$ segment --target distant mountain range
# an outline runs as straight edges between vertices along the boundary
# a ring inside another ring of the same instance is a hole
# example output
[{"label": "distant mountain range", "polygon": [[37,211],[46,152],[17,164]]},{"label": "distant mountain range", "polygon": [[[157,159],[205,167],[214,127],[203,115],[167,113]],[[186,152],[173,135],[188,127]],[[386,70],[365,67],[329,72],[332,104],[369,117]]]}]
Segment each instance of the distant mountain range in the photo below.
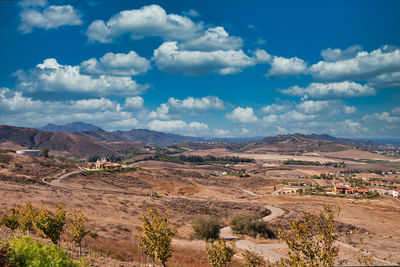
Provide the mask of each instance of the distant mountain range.
[{"label": "distant mountain range", "polygon": [[[81,157],[92,155],[115,155],[120,156],[124,153],[147,153],[147,149],[146,145],[164,146],[174,144],[181,144],[182,147],[189,147],[195,149],[206,149],[209,147],[220,147],[250,152],[276,151],[289,152],[326,151],[337,151],[350,149],[355,147],[365,149],[374,149],[382,144],[367,141],[339,138],[324,134],[313,134],[309,135],[297,134],[279,135],[274,137],[258,138],[200,138],[160,132],[144,129],[134,129],[127,131],[118,131],[108,132],[94,125],[80,122],[75,122],[64,125],[59,125],[49,124],[38,129],[16,127],[4,125],[0,127],[0,148],[17,149],[38,149],[47,148],[54,152],[68,154]],[[233,144],[226,146],[221,142]]]}]

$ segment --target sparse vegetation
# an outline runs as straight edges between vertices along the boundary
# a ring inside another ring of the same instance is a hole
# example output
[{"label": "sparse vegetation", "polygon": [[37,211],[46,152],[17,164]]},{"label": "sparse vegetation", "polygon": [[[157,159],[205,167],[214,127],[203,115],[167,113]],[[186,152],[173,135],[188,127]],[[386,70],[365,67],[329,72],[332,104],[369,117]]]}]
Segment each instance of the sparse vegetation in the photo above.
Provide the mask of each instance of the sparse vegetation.
[{"label": "sparse vegetation", "polygon": [[235,251],[233,247],[229,247],[224,239],[219,239],[217,240],[210,240],[206,242],[206,247],[205,247],[207,255],[208,261],[213,267],[222,267],[226,266],[231,262],[233,257],[235,253]]},{"label": "sparse vegetation", "polygon": [[257,237],[260,238],[271,238],[275,236],[274,234],[269,228],[266,222],[263,221],[259,218],[255,216],[247,215],[238,215],[233,218],[231,222],[231,226],[233,233],[238,234],[243,234],[248,235],[255,238]]},{"label": "sparse vegetation", "polygon": [[196,216],[192,223],[193,232],[192,235],[193,238],[198,239],[208,240],[210,239],[214,240],[219,238],[219,234],[221,226],[219,220],[216,216],[204,215],[200,215]]},{"label": "sparse vegetation", "polygon": [[55,215],[51,213],[48,209],[45,208],[40,210],[38,214],[35,219],[35,227],[42,232],[45,237],[51,240],[54,244],[58,244],[59,239],[64,227],[66,223],[66,213],[64,209],[59,206]]},{"label": "sparse vegetation", "polygon": [[242,254],[244,262],[244,266],[247,267],[251,267],[264,266],[265,264],[265,262],[262,256],[261,256],[257,253],[253,251],[245,250]]},{"label": "sparse vegetation", "polygon": [[146,212],[141,218],[142,222],[142,226],[141,235],[139,239],[140,250],[146,255],[154,262],[156,258],[164,267],[168,260],[172,255],[173,250],[171,245],[172,237],[175,235],[176,229],[170,226],[170,223],[168,217],[159,215],[158,211],[154,208],[149,208]]},{"label": "sparse vegetation", "polygon": [[334,261],[338,254],[339,248],[333,245],[337,238],[335,231],[335,225],[334,221],[336,214],[333,208],[326,206],[324,212],[316,213],[303,212],[301,221],[293,221],[289,222],[289,229],[286,231],[281,229],[279,232],[279,236],[287,245],[289,249],[287,256],[279,262],[279,266],[316,266],[334,266]]}]

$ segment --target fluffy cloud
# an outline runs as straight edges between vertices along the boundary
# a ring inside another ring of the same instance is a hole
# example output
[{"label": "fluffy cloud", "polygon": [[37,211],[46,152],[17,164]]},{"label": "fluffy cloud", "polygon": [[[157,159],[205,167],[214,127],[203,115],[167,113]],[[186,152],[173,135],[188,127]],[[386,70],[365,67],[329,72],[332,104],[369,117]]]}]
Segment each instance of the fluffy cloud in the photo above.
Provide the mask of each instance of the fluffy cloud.
[{"label": "fluffy cloud", "polygon": [[303,112],[306,114],[318,114],[325,113],[336,114],[340,113],[351,114],[355,112],[356,108],[352,106],[345,105],[342,101],[332,100],[317,101],[313,100],[310,100],[299,103],[296,107],[298,110]]},{"label": "fluffy cloud", "polygon": [[388,73],[382,74],[373,78],[368,81],[368,85],[372,87],[381,88],[400,87],[400,72],[391,72],[393,73]]},{"label": "fluffy cloud", "polygon": [[388,46],[383,46],[382,48],[369,52],[359,52],[353,57],[332,62],[326,61],[321,61],[309,67],[309,72],[313,77],[313,78],[320,81],[332,81],[355,80],[367,80],[381,74],[400,71],[400,48]]},{"label": "fluffy cloud", "polygon": [[232,111],[232,112],[227,114],[226,117],[231,120],[235,122],[244,123],[253,123],[258,121],[258,119],[256,115],[254,113],[253,109],[249,107],[245,108],[237,107],[237,108]]},{"label": "fluffy cloud", "polygon": [[239,37],[231,36],[223,29],[225,28],[218,26],[220,27],[209,28],[202,34],[199,37],[185,41],[184,43],[180,45],[180,48],[184,50],[206,51],[223,50],[236,50],[242,47],[243,43],[242,39]]},{"label": "fluffy cloud", "polygon": [[283,112],[289,110],[292,106],[288,104],[281,104],[283,105],[277,104],[270,104],[272,105],[264,106],[262,109],[263,112],[269,114],[274,113],[278,113]]},{"label": "fluffy cloud", "polygon": [[198,122],[193,122],[187,123],[181,120],[172,120],[166,121],[156,120],[152,120],[148,125],[149,129],[157,131],[170,132],[178,132],[178,133],[191,135],[195,134],[197,135],[208,130],[208,125]]},{"label": "fluffy cloud", "polygon": [[155,119],[159,118],[160,119],[168,119],[170,118],[169,111],[169,106],[167,104],[163,103],[155,110],[157,111],[153,111],[147,116],[151,119]]},{"label": "fluffy cloud", "polygon": [[312,83],[304,88],[297,86],[293,86],[287,89],[279,90],[281,93],[293,96],[298,96],[306,98],[322,99],[331,98],[348,98],[375,95],[377,90],[367,85],[362,85],[355,82],[343,81],[345,82],[329,83]]},{"label": "fluffy cloud", "polygon": [[172,14],[167,14],[164,9],[157,5],[152,5],[148,6],[145,6],[140,9],[126,10],[122,11],[105,22],[101,20],[97,20],[91,23],[87,31],[87,35],[91,41],[97,41],[105,43],[110,42],[115,38],[128,33],[132,39],[140,39],[146,36],[156,36],[168,40],[183,40],[193,38],[196,34],[197,31],[203,28],[202,24],[197,24],[188,18],[180,15]]},{"label": "fluffy cloud", "polygon": [[362,126],[363,125],[359,122],[348,119],[347,120],[337,123],[337,128],[332,128],[331,131],[333,134],[342,135],[344,134],[348,136],[357,135],[361,135],[365,134],[369,132],[369,128]]},{"label": "fluffy cloud", "polygon": [[364,116],[363,119],[363,120],[368,121],[372,121],[376,120],[385,122],[390,123],[399,123],[400,121],[400,116],[397,115],[399,114],[395,114],[387,112],[384,112],[380,113],[376,113],[369,115]]},{"label": "fluffy cloud", "polygon": [[267,54],[264,50],[259,50],[254,53],[252,57],[247,56],[242,50],[235,51],[233,50],[222,51],[222,50],[208,52],[202,51],[180,51],[178,48],[177,42],[166,42],[154,51],[154,59],[158,68],[162,71],[169,73],[182,73],[196,75],[213,72],[217,72],[221,74],[227,74],[239,72],[243,68],[264,62]]},{"label": "fluffy cloud", "polygon": [[302,74],[306,73],[307,69],[307,64],[303,60],[296,57],[291,58],[287,58],[274,56],[270,62],[271,67],[266,75],[267,77],[272,76],[286,76]]},{"label": "fluffy cloud", "polygon": [[143,108],[143,104],[144,102],[143,98],[139,96],[134,96],[136,97],[127,97],[123,106],[123,109],[128,110],[137,110]]},{"label": "fluffy cloud", "polygon": [[92,58],[81,63],[80,67],[80,71],[85,74],[108,75],[130,76],[135,75],[144,74],[151,68],[149,60],[145,58],[140,56],[134,51],[130,51],[130,52],[126,54],[119,53],[113,54],[115,53],[110,52],[106,54],[98,60],[94,58]]},{"label": "fluffy cloud", "polygon": [[79,100],[61,101],[48,101],[36,100],[29,97],[25,97],[21,92],[16,92],[3,87],[0,91],[0,124],[4,124],[31,127],[41,126],[47,123],[56,123],[60,124],[75,121],[79,121],[90,122],[110,130],[118,128],[121,129],[130,129],[137,125],[137,121],[130,112],[126,112],[122,110],[119,103],[105,98],[95,98]]},{"label": "fluffy cloud", "polygon": [[36,66],[36,68],[27,73],[22,71],[17,72],[18,81],[17,85],[18,89],[27,92],[45,91],[46,92],[69,92],[85,94],[90,93],[94,93],[101,96],[112,95],[122,95],[126,96],[139,94],[144,91],[147,87],[136,83],[131,77],[120,77],[104,75],[101,75],[97,77],[80,74],[80,66],[61,65],[53,58],[43,60],[43,63]]},{"label": "fluffy cloud", "polygon": [[357,53],[362,51],[362,47],[358,45],[354,45],[347,48],[348,49],[342,50],[337,48],[335,49],[329,48],[322,51],[321,50],[321,55],[324,59],[325,61],[332,62],[349,59],[352,58],[357,55]]},{"label": "fluffy cloud", "polygon": [[80,14],[70,5],[52,5],[48,6],[43,10],[37,9],[33,7],[43,7],[48,3],[45,1],[29,1],[26,3],[22,4],[23,8],[22,12],[20,13],[20,17],[21,23],[18,29],[24,33],[29,33],[35,28],[52,29],[67,25],[73,26],[74,25],[81,25],[82,23]]},{"label": "fluffy cloud", "polygon": [[197,98],[189,97],[183,100],[176,99],[172,97],[168,99],[168,105],[178,109],[193,109],[202,110],[215,109],[219,110],[224,109],[224,101],[214,96],[206,96],[208,97]]}]

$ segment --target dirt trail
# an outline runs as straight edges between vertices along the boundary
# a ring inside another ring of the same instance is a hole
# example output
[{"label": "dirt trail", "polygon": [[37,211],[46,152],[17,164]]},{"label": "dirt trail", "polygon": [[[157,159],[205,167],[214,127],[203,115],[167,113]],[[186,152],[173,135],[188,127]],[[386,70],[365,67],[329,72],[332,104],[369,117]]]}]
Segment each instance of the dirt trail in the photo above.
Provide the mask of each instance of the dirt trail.
[{"label": "dirt trail", "polygon": [[[227,226],[220,230],[220,237],[229,240],[236,240],[235,246],[240,249],[247,250],[255,251],[261,255],[267,260],[271,262],[275,262],[284,256],[270,249],[275,249],[284,248],[287,246],[284,244],[257,244],[247,240],[241,239],[239,237],[232,234],[231,226]],[[262,218],[266,222],[270,221],[284,214],[284,210],[268,205],[264,206],[272,212],[270,214]]]},{"label": "dirt trail", "polygon": [[[70,173],[63,174],[55,179],[49,182],[46,181],[45,178],[42,178],[42,182],[44,183],[52,186],[65,188],[69,186],[62,185],[61,182],[63,179],[70,176],[82,172],[80,171],[74,171],[72,172],[68,172]],[[64,169],[62,173],[65,173],[65,171]]]}]

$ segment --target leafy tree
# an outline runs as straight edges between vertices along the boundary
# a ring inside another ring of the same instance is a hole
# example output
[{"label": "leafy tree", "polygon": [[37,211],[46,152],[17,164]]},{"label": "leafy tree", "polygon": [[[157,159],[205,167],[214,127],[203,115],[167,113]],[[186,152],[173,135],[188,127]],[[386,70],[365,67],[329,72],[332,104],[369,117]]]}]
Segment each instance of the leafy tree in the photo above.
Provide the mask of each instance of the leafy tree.
[{"label": "leafy tree", "polygon": [[23,233],[27,233],[29,235],[34,229],[34,221],[36,216],[38,212],[33,208],[31,204],[27,202],[21,209],[19,218],[19,222],[21,229],[21,230]]},{"label": "leafy tree", "polygon": [[55,244],[58,244],[59,239],[64,227],[66,223],[66,211],[61,207],[57,208],[57,213],[58,214],[54,215],[46,209],[41,210],[36,217],[35,224],[36,228],[41,231],[48,238]]},{"label": "leafy tree", "polygon": [[208,240],[206,243],[206,247],[205,247],[207,255],[208,262],[214,267],[223,267],[228,265],[231,261],[235,253],[234,248],[227,246],[226,241],[223,239],[220,239],[216,240]]},{"label": "leafy tree", "polygon": [[244,266],[249,267],[265,266],[265,262],[262,256],[253,251],[245,250],[242,254],[244,261]]},{"label": "leafy tree", "polygon": [[79,257],[81,257],[81,254],[82,242],[85,237],[89,235],[89,236],[93,237],[96,235],[89,230],[88,230],[85,224],[86,220],[82,213],[78,215],[74,214],[73,213],[72,220],[72,226],[71,233],[72,239],[74,243],[78,244],[79,252]]},{"label": "leafy tree", "polygon": [[40,152],[39,156],[42,157],[48,158],[49,149],[47,148],[43,148]]},{"label": "leafy tree", "polygon": [[324,211],[319,213],[314,213],[304,212],[302,215],[302,221],[295,221],[289,222],[289,228],[287,232],[280,230],[279,235],[280,238],[285,241],[289,249],[287,256],[287,258],[281,260],[278,264],[278,266],[305,266],[310,267],[325,266],[327,267],[334,266],[334,260],[338,254],[338,248],[333,245],[337,238],[334,234],[335,230],[334,220],[335,218],[335,212],[332,207],[326,206]]},{"label": "leafy tree", "polygon": [[22,236],[24,237],[15,238],[8,243],[7,252],[7,266],[23,267],[28,266],[53,267],[63,266],[64,267],[76,267],[81,266],[74,262],[71,257],[64,249],[60,248],[55,245],[48,246],[41,242],[33,239],[29,236]]},{"label": "leafy tree", "polygon": [[156,259],[163,265],[161,266],[165,266],[166,262],[172,255],[173,250],[171,245],[171,241],[176,232],[176,229],[171,227],[168,217],[159,215],[155,208],[149,208],[146,212],[141,218],[142,222],[142,226],[141,235],[139,239],[139,243],[140,249],[145,255],[149,256],[152,260]]},{"label": "leafy tree", "polygon": [[193,232],[192,236],[196,239],[218,239],[219,237],[220,228],[221,228],[219,220],[216,216],[204,215],[199,215],[197,216],[196,216],[192,223]]},{"label": "leafy tree", "polygon": [[1,224],[10,229],[13,231],[19,227],[19,210],[15,208],[11,208],[7,210],[6,210],[1,219]]}]

